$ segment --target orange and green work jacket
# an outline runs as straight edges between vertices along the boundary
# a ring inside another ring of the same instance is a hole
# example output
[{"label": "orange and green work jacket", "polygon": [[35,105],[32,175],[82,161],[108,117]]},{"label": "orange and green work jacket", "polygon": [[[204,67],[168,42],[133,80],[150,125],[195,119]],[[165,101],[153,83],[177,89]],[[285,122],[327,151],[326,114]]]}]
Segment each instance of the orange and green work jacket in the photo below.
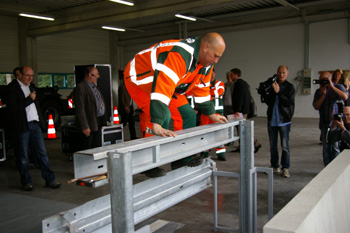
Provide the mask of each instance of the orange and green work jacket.
[{"label": "orange and green work jacket", "polygon": [[225,90],[225,85],[223,82],[215,80],[212,82],[211,83],[210,90],[211,100],[214,105],[215,111],[221,115],[223,114],[223,97]]},{"label": "orange and green work jacket", "polygon": [[210,82],[212,66],[204,67],[198,63],[199,52],[200,48],[200,38],[196,37],[179,40],[169,40],[158,43],[149,48],[138,53],[128,64],[125,69],[124,74],[125,80],[131,81],[134,84],[150,95],[150,108],[151,122],[162,125],[166,118],[169,104],[172,98],[176,98],[175,93],[182,96],[191,90],[198,108],[206,115],[210,115],[216,113],[210,100]]}]

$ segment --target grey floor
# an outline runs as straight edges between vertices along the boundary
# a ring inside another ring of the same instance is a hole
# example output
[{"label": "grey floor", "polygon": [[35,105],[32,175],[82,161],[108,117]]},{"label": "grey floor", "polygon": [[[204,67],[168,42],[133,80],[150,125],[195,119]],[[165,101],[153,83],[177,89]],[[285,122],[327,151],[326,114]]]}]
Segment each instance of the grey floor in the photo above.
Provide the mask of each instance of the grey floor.
[{"label": "grey floor", "polygon": [[[0,232],[41,232],[41,220],[109,193],[109,186],[107,185],[94,189],[66,183],[74,177],[73,162],[69,160],[69,156],[61,152],[61,146],[60,129],[56,129],[58,138],[45,141],[49,156],[51,167],[55,171],[57,180],[63,184],[62,189],[54,190],[45,188],[39,170],[32,165],[30,171],[35,189],[31,192],[24,192],[19,185],[19,176],[15,165],[13,156],[9,155],[8,161],[0,162]],[[319,143],[318,119],[293,119],[290,136],[291,158],[291,178],[283,178],[278,175],[274,175],[274,215],[281,209],[314,177],[323,169],[322,157],[321,153],[322,147]],[[208,189],[158,214],[153,218],[180,224],[182,227],[174,232],[181,233],[202,233],[213,232],[213,189]],[[238,230],[238,184],[235,179],[219,178],[219,225]],[[266,118],[253,118],[255,126],[255,136],[262,142],[262,147],[259,152],[255,154],[255,167],[269,167],[269,150],[266,123]],[[267,176],[263,174],[258,174],[258,232],[262,232],[263,225],[267,222]],[[227,162],[217,161],[213,150],[210,154],[217,164],[218,171],[240,172],[240,154],[231,152],[238,144],[227,147]],[[135,182],[145,179],[144,175],[134,175]],[[124,130],[125,140],[129,140],[129,136],[127,126]],[[164,169],[169,170],[171,166],[165,165]]]}]

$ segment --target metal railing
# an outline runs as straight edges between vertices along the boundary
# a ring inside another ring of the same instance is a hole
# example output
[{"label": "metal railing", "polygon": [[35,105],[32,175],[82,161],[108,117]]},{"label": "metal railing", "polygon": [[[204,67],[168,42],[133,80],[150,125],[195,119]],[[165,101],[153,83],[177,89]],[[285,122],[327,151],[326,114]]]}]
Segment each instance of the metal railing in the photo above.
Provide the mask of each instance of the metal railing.
[{"label": "metal railing", "polygon": [[[241,232],[256,232],[256,191],[256,180],[253,175],[259,170],[254,167],[253,140],[254,142],[253,121],[235,120],[225,124],[212,124],[184,130],[177,132],[178,136],[174,138],[170,137],[150,137],[76,153],[76,157],[93,157],[81,165],[86,166],[91,170],[96,166],[100,167],[99,172],[107,171],[110,185],[110,194],[91,201],[81,206],[44,220],[43,221],[43,232],[61,232],[57,230],[67,228],[71,232],[95,232],[102,228],[110,232],[119,232],[124,233],[135,232],[134,225],[212,186],[211,181],[214,174],[214,192],[217,193],[216,177],[229,174],[218,172],[214,161],[206,158],[202,165],[195,167],[183,167],[169,172],[163,177],[149,179],[134,185],[132,181],[134,175],[170,163],[218,146],[240,139],[241,149],[241,170],[239,175],[228,175],[234,177],[239,177],[240,220],[240,226]],[[234,135],[234,126],[240,126],[240,137]],[[221,229],[217,224],[217,212],[215,212],[215,230]],[[107,160],[107,166],[101,165],[102,160]],[[82,168],[78,171],[87,171],[86,175],[90,175],[88,170]],[[269,210],[272,203],[272,198],[269,204]],[[218,202],[215,198],[215,207]]]}]

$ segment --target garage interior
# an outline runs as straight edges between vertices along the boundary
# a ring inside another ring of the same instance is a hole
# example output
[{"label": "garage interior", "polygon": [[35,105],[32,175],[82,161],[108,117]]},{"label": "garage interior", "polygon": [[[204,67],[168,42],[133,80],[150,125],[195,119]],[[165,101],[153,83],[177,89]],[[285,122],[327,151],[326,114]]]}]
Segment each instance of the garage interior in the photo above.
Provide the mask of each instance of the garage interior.
[{"label": "garage interior", "polygon": [[[108,31],[109,41],[103,42],[110,52],[107,63],[112,64],[113,90],[118,88],[118,69],[122,69],[132,53],[156,42],[171,38],[184,38],[188,36],[199,35],[212,31],[223,33],[245,31],[275,27],[287,27],[291,25],[303,25],[302,30],[307,35],[308,26],[315,22],[333,22],[337,20],[345,20],[347,26],[345,34],[349,35],[349,17],[350,1],[331,0],[228,0],[208,1],[204,0],[190,1],[170,0],[166,1],[152,0],[133,0],[134,6],[130,7],[104,0],[15,0],[0,0],[0,19],[16,18],[18,22],[18,45],[18,62],[14,65],[5,60],[0,67],[0,73],[11,72],[15,66],[27,64],[33,67],[36,73],[42,68],[36,53],[46,38],[58,36],[64,33],[77,33],[81,30],[92,30],[106,33],[102,26],[124,28],[124,32]],[[64,185],[58,190],[50,190],[43,187],[44,183],[40,176],[40,171],[32,165],[30,171],[33,179],[35,190],[29,193],[22,190],[19,184],[19,176],[11,152],[8,153],[6,161],[0,162],[0,187],[1,219],[0,232],[41,232],[43,219],[83,204],[89,201],[109,193],[109,184],[95,189],[66,183],[74,177],[73,164],[69,155],[61,152],[61,129],[57,127],[58,139],[45,141],[51,165],[57,176],[57,180]],[[322,161],[322,147],[319,143],[318,113],[311,108],[312,97],[307,96],[307,100],[301,98],[298,102],[308,102],[309,110],[304,110],[305,106],[296,110],[296,116],[293,121],[290,137],[291,157],[291,177],[287,179],[274,175],[274,215],[278,212],[324,168]],[[189,233],[204,232],[213,232],[213,189],[208,189],[154,216],[149,222],[160,220],[167,222],[157,232],[184,232]],[[219,183],[220,204],[219,209],[219,224],[238,230],[238,185],[236,180],[223,178]],[[255,167],[268,167],[270,159],[266,123],[266,107],[259,102],[259,96],[254,92],[254,98],[258,105],[259,117],[253,118],[255,135],[262,143],[262,148],[255,155]],[[258,174],[258,232],[263,232],[263,227],[268,220],[267,213],[267,183],[265,174]],[[240,172],[239,153],[230,152],[238,145],[227,146],[227,162],[217,161],[212,150],[211,155],[220,171]],[[312,62],[323,57],[322,53],[309,56],[306,47],[298,68],[293,68],[293,76],[298,70],[312,66]],[[50,16],[56,19],[51,22],[17,16],[22,12]],[[233,64],[227,64],[227,57],[218,63],[220,80],[225,81],[225,72],[231,68]],[[273,72],[265,70],[259,79],[250,74],[249,82],[254,87]],[[343,63],[324,66],[323,70],[341,68],[350,69],[348,60],[344,59]],[[195,22],[185,20],[174,17],[176,13],[196,18]],[[134,175],[134,183],[146,179],[142,174]],[[94,61],[69,64],[67,66],[98,63]],[[124,140],[129,141],[127,126],[124,130]],[[319,70],[313,69],[313,78],[317,79]],[[58,69],[51,72],[59,72],[64,65],[57,64]],[[349,50],[344,50],[345,57],[349,57]],[[81,51],[77,56],[84,56],[86,51]],[[112,101],[116,103],[116,91]],[[164,168],[170,171],[170,166]],[[232,41],[226,40],[227,45]],[[4,50],[6,46],[0,45]]]}]

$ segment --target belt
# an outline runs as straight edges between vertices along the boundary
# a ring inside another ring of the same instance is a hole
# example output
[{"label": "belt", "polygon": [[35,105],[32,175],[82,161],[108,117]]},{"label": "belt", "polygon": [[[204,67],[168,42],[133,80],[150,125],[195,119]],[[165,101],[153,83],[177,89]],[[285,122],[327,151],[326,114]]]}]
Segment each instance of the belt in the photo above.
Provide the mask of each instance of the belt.
[{"label": "belt", "polygon": [[38,121],[34,120],[32,121],[27,122],[29,123],[38,123]]}]

